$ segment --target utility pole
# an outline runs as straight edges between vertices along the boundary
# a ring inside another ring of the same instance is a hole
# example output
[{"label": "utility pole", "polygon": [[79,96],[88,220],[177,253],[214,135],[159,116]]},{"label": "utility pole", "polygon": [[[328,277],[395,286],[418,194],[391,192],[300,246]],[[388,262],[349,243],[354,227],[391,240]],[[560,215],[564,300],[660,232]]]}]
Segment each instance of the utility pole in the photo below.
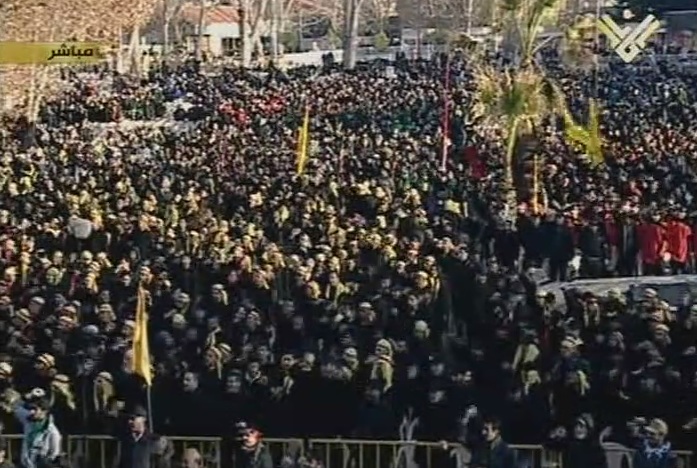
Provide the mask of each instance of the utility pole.
[{"label": "utility pole", "polygon": [[473,5],[473,0],[467,0],[467,11],[466,28],[466,32],[468,36],[471,34],[472,25]]},{"label": "utility pole", "polygon": [[303,9],[302,7],[298,9],[298,48],[297,52],[304,52],[303,41],[303,28],[304,22]]},{"label": "utility pole", "polygon": [[272,57],[275,65],[277,63],[279,55],[279,29],[280,17],[279,0],[270,0],[271,19],[271,23],[270,25],[271,29],[270,34],[272,53]]},{"label": "utility pole", "polygon": [[241,51],[241,59],[242,65],[246,67],[249,65],[247,57],[251,57],[250,45],[247,37],[246,24],[246,9],[245,0],[238,0],[238,28],[240,37]]},{"label": "utility pole", "polygon": [[422,55],[422,17],[423,19],[422,12],[422,0],[417,0],[417,6],[416,29],[416,53],[417,59],[420,59]]}]

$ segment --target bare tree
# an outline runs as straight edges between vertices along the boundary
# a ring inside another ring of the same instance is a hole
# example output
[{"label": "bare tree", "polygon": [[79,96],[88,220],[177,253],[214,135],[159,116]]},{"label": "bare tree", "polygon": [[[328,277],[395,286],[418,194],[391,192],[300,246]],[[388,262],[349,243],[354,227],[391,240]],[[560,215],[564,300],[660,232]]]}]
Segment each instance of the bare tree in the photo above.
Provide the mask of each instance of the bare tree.
[{"label": "bare tree", "polygon": [[274,61],[277,61],[280,53],[279,42],[279,36],[282,11],[282,6],[280,0],[270,0],[269,6],[270,30],[271,52]]},{"label": "bare tree", "polygon": [[483,26],[491,26],[496,19],[496,0],[397,0],[396,8],[403,25],[409,27],[418,29],[433,28],[454,33],[469,31],[474,27]]},{"label": "bare tree", "polygon": [[345,18],[345,9],[342,1],[338,0],[325,0],[317,3],[317,14],[329,18],[332,25],[335,26],[344,24]]},{"label": "bare tree", "polygon": [[342,46],[343,44],[343,64],[345,69],[351,69],[355,67],[357,57],[358,39],[358,31],[361,8],[366,0],[344,0],[344,24]]},{"label": "bare tree", "polygon": [[239,0],[241,13],[239,20],[240,22],[240,31],[242,42],[242,65],[246,67],[251,65],[254,50],[256,49],[259,54],[263,53],[261,38],[264,31],[263,27],[268,14],[268,10],[269,0]]},{"label": "bare tree", "polygon": [[205,23],[205,19],[206,15],[209,5],[205,0],[198,0],[198,7],[197,34],[195,44],[195,57],[199,62],[202,58],[202,45],[204,33]]},{"label": "bare tree", "polygon": [[396,14],[397,6],[397,0],[366,0],[366,1],[361,14],[363,20],[374,20],[383,31],[389,17]]},{"label": "bare tree", "polygon": [[[81,23],[80,15],[75,11],[73,5],[68,5],[66,0],[59,0],[50,4],[40,0],[22,0],[15,2],[11,1],[0,4],[0,22],[2,26],[0,33],[0,40],[12,41],[53,42],[69,37],[81,37],[89,26],[89,16]],[[28,128],[32,128],[38,117],[41,102],[50,89],[56,84],[56,67],[37,64],[33,65],[4,68],[2,74],[3,92],[12,105],[26,120]]]},{"label": "bare tree", "polygon": [[[99,21],[109,24],[111,31],[116,31],[119,46],[118,53],[118,62],[122,64],[121,49],[121,40],[124,33],[129,33],[130,37],[128,51],[128,57],[126,71],[133,72],[138,72],[140,68],[140,38],[141,28],[152,18],[160,0],[106,0],[100,4],[102,15]],[[118,20],[109,23],[112,17]]]},{"label": "bare tree", "polygon": [[[87,40],[117,40],[120,47],[121,32],[126,31],[131,32],[132,42],[137,48],[140,27],[152,16],[157,0],[52,0],[50,3],[44,0],[7,0],[0,3],[0,40],[11,41],[55,42],[68,39]],[[60,89],[59,67],[38,65],[6,67],[0,72],[0,78],[4,86],[3,92],[12,105],[13,109],[22,115],[31,129],[37,120],[41,103],[56,90]]]},{"label": "bare tree", "polygon": [[181,12],[184,4],[184,0],[162,0],[162,22],[163,44],[163,56],[166,57],[170,51],[170,34],[173,22],[174,22]]}]

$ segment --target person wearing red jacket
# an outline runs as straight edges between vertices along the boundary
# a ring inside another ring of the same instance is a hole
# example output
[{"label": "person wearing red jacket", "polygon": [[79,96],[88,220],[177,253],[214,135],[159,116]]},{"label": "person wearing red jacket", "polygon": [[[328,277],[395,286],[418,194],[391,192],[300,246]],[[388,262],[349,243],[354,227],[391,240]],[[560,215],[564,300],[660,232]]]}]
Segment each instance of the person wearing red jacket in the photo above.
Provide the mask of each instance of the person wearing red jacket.
[{"label": "person wearing red jacket", "polygon": [[649,220],[644,221],[638,226],[637,233],[638,237],[642,268],[642,273],[650,275],[660,275],[662,270],[661,265],[664,255],[667,251],[666,233],[666,229],[660,222],[660,216],[654,212]]},{"label": "person wearing red jacket", "polygon": [[686,267],[688,263],[692,238],[692,228],[684,222],[686,215],[684,211],[676,213],[675,217],[671,216],[666,224],[666,233],[667,247],[671,257],[671,268],[673,274],[682,274],[686,271]]}]

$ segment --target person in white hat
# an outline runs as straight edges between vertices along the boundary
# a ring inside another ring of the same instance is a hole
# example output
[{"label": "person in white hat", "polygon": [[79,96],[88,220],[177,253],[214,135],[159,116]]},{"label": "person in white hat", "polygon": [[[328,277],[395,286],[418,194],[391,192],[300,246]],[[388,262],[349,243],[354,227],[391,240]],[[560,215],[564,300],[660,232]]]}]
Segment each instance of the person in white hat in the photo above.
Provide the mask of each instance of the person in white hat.
[{"label": "person in white hat", "polygon": [[23,427],[23,436],[20,459],[22,468],[39,468],[51,466],[58,462],[61,455],[61,447],[62,437],[60,432],[56,426],[50,413],[51,404],[48,396],[43,389],[35,388],[25,396],[23,401],[19,401],[14,408],[15,415]]},{"label": "person in white hat", "polygon": [[650,421],[643,429],[642,439],[639,449],[635,451],[632,464],[633,468],[677,468],[677,458],[672,450],[672,444],[666,440],[669,432],[667,423],[661,419],[655,418]]}]

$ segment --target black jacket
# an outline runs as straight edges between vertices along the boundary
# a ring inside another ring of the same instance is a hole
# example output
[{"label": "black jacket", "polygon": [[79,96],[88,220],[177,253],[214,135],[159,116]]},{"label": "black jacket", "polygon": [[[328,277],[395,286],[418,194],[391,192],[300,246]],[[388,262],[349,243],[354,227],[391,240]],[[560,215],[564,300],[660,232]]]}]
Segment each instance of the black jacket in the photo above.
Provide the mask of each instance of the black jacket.
[{"label": "black jacket", "polygon": [[573,440],[566,445],[563,450],[563,464],[564,468],[583,468],[588,467],[607,468],[607,460],[605,452],[598,442],[589,440],[579,441]]},{"label": "black jacket", "polygon": [[152,455],[157,452],[157,441],[154,435],[146,432],[136,441],[130,432],[119,438],[120,446],[120,454],[118,468],[150,468]]},{"label": "black jacket", "polygon": [[470,464],[471,468],[516,468],[516,453],[504,440],[499,440],[492,444],[485,444],[475,449],[472,455],[472,460]]},{"label": "black jacket", "polygon": [[243,463],[239,464],[241,468],[274,468],[273,461],[269,448],[265,444],[261,443],[257,449],[253,452],[245,453],[243,457]]}]

